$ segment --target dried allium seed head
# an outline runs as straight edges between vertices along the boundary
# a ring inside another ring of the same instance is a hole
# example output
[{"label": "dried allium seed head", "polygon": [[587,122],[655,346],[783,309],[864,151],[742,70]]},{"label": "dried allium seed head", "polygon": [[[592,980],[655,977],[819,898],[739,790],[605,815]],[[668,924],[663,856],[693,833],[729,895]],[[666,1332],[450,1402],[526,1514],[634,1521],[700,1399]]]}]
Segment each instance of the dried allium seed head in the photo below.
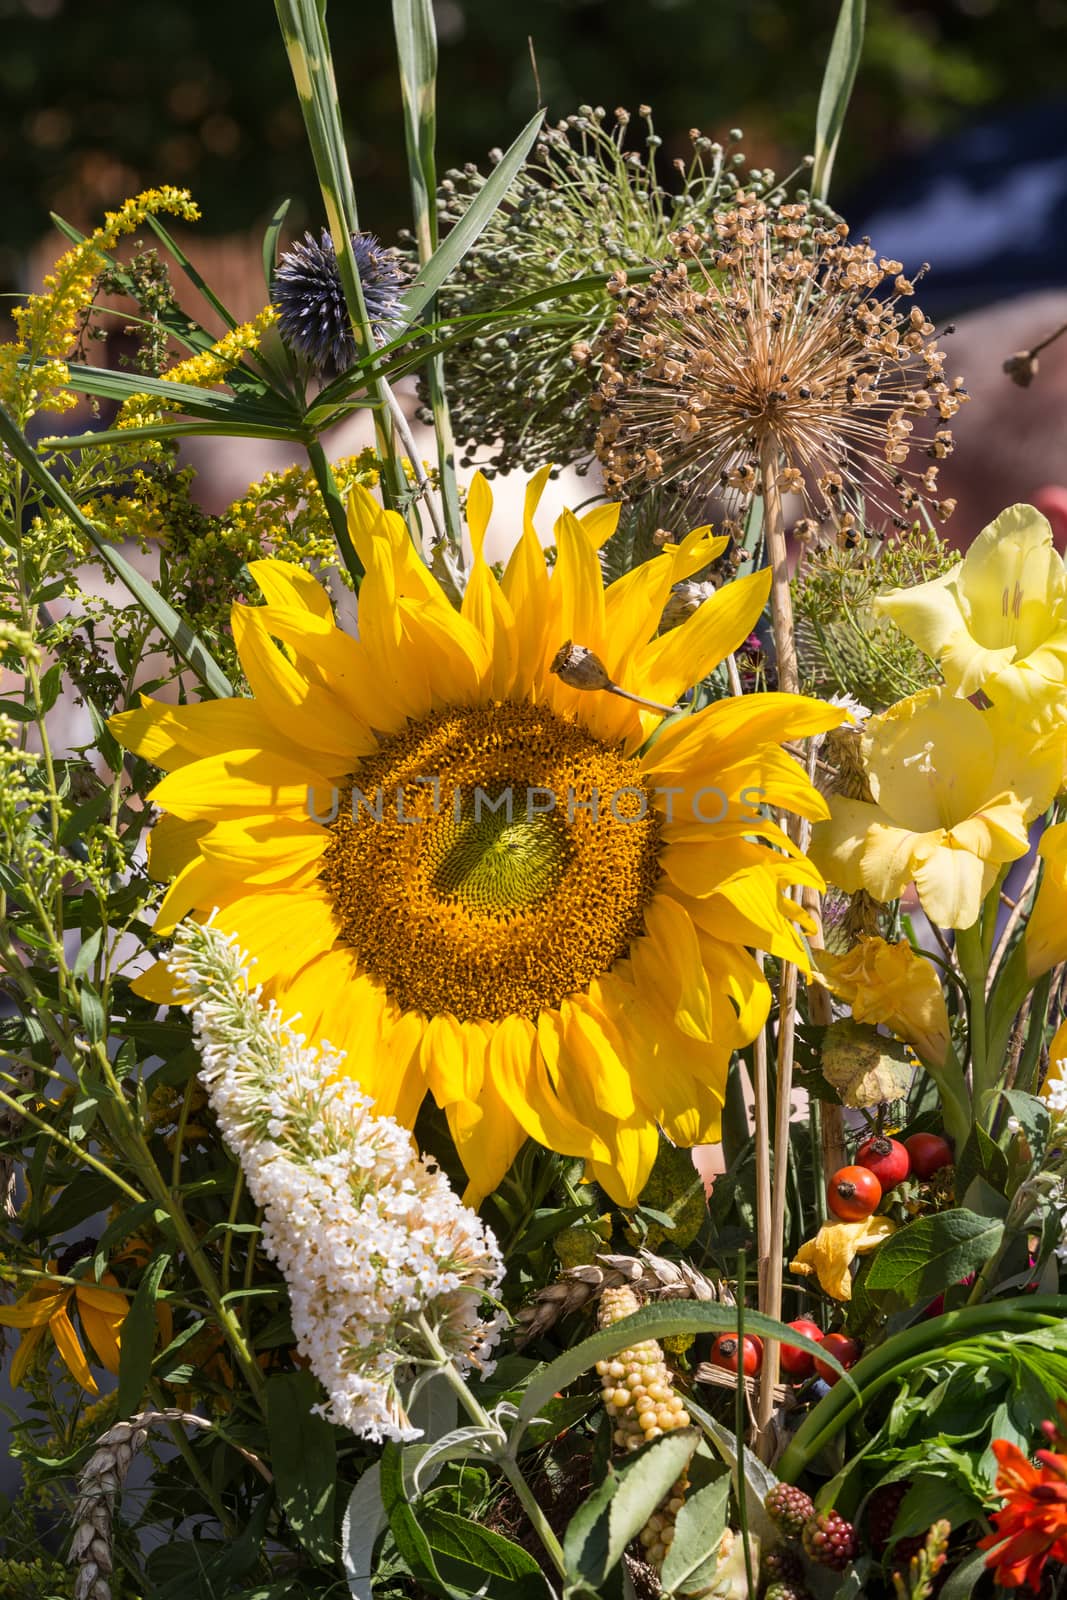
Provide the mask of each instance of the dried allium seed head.
[{"label": "dried allium seed head", "polygon": [[[897,499],[910,510],[921,496],[907,479],[923,476],[908,464],[929,419],[938,424],[951,419],[967,397],[960,380],[945,381],[932,325],[918,307],[905,306],[914,284],[900,276],[900,263],[878,258],[867,242],[850,242],[846,224],[828,222],[801,203],[772,207],[754,193],[739,193],[729,210],[716,211],[710,232],[686,226],[671,236],[676,254],[643,285],[631,283],[619,301],[620,311],[595,348],[600,365],[597,449],[609,488],[621,494],[671,480],[718,484],[731,505],[746,505],[759,488],[756,466],[765,442],[775,441],[784,459],[784,489],[803,496],[811,513],[850,537],[856,512],[852,482],[863,479],[867,499],[885,506]],[[939,426],[929,450],[938,459],[951,450],[951,433]],[[949,515],[951,501],[940,501],[937,515]]]}]

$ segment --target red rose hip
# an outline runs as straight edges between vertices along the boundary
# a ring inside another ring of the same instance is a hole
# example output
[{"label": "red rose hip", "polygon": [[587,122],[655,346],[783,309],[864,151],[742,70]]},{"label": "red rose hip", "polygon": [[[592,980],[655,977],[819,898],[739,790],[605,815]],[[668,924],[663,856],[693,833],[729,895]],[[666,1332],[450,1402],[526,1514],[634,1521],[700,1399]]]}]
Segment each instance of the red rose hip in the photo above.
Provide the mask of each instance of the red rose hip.
[{"label": "red rose hip", "polygon": [[882,1188],[877,1178],[865,1166],[847,1166],[838,1170],[830,1180],[827,1192],[827,1202],[830,1210],[838,1219],[849,1222],[861,1221],[873,1213],[882,1199]]},{"label": "red rose hip", "polygon": [[[724,1334],[717,1337],[712,1347],[711,1358],[712,1364],[734,1373],[738,1372],[739,1360],[738,1356],[739,1342],[735,1335]],[[761,1370],[763,1355],[762,1341],[758,1337],[746,1335],[744,1339],[743,1362],[743,1371],[745,1376],[755,1376]]]},{"label": "red rose hip", "polygon": [[856,1163],[868,1170],[877,1178],[883,1192],[904,1181],[910,1173],[911,1165],[909,1153],[902,1143],[882,1135],[876,1135],[862,1142],[856,1153]]},{"label": "red rose hip", "polygon": [[913,1173],[922,1180],[927,1180],[937,1171],[953,1163],[954,1158],[952,1149],[945,1139],[937,1135],[929,1133],[918,1133],[905,1140],[905,1146],[909,1156]]},{"label": "red rose hip", "polygon": [[[845,1370],[849,1370],[858,1360],[862,1352],[862,1346],[859,1341],[842,1333],[829,1333],[822,1341],[822,1349],[834,1356]],[[840,1374],[820,1358],[816,1358],[814,1364],[816,1372],[831,1386],[839,1381]]]},{"label": "red rose hip", "polygon": [[[814,1371],[815,1359],[812,1353],[798,1347],[783,1343],[780,1348],[780,1367],[782,1372],[792,1380],[797,1381],[810,1377]],[[789,1327],[815,1341],[821,1343],[823,1339],[822,1330],[810,1320],[802,1318],[791,1322]]]}]

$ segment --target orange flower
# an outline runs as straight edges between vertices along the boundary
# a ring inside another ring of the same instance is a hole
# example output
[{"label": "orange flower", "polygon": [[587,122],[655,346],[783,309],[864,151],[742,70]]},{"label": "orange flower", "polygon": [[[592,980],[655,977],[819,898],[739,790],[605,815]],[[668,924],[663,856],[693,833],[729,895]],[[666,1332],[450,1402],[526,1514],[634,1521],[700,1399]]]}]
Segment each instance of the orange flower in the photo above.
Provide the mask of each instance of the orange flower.
[{"label": "orange flower", "polygon": [[[67,1308],[70,1301],[75,1301],[85,1335],[102,1365],[115,1375],[119,1371],[120,1329],[129,1307],[114,1275],[105,1272],[99,1284],[87,1280],[72,1284],[40,1280],[12,1306],[0,1306],[0,1325],[22,1330],[22,1337],[11,1366],[10,1383],[17,1388],[26,1372],[31,1358],[46,1329],[50,1331],[61,1359],[80,1386],[93,1395],[100,1393]],[[47,1265],[49,1274],[57,1270],[54,1260]]]},{"label": "orange flower", "polygon": [[995,1581],[1003,1588],[1027,1587],[1038,1594],[1046,1561],[1067,1562],[1067,1457],[1043,1449],[1036,1454],[1042,1465],[1036,1468],[1013,1443],[997,1439],[992,1446],[999,1465],[996,1487],[1005,1497],[1005,1505],[992,1516],[996,1530],[981,1541],[979,1547],[990,1551],[985,1565],[995,1569]]}]

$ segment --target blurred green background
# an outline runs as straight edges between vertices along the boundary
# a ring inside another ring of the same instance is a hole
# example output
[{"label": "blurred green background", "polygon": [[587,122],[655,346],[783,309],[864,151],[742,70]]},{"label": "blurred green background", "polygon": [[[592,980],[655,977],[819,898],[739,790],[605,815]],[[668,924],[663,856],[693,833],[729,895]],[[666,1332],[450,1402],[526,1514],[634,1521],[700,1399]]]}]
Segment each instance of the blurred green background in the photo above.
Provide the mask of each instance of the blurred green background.
[{"label": "blurred green background", "polygon": [[[262,223],[282,196],[294,197],[293,224],[318,221],[314,182],[271,0],[0,0],[0,170],[3,174],[3,277],[17,277],[17,258],[45,232],[50,208],[83,223],[126,194],[162,180],[189,186],[202,206],[204,233],[233,233]],[[688,152],[687,128],[697,126],[716,137],[738,124],[753,163],[789,167],[809,147],[820,78],[838,7],[832,0],[437,0],[440,49],[439,113],[441,166],[484,158],[489,147],[507,143],[536,105],[527,38],[532,33],[543,91],[552,115],[566,114],[584,101],[608,107],[652,103],[665,161]],[[1067,52],[1067,0],[870,0],[865,56],[835,180],[838,197],[879,163],[992,108],[1025,103],[1062,90]],[[389,239],[407,219],[404,158],[388,0],[332,0],[328,13],[364,226]]]}]

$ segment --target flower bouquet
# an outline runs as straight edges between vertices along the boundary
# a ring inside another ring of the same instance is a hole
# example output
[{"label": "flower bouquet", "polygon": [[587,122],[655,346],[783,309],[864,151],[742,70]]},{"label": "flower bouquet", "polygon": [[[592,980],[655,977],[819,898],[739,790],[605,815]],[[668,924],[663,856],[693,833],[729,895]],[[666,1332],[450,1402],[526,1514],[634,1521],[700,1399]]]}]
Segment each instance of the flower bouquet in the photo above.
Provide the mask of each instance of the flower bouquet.
[{"label": "flower bouquet", "polygon": [[[173,186],[144,191],[68,247],[0,350],[0,1054],[1,1282],[16,1493],[0,1507],[2,1593],[18,1600],[737,1596],[763,1600],[1058,1592],[1067,1551],[1067,1195],[1067,572],[1037,511],[998,507],[959,559],[938,531],[954,507],[937,482],[965,394],[904,266],[854,238],[827,200],[833,161],[862,45],[863,4],[844,0],[830,51],[811,159],[783,179],[697,130],[668,187],[651,116],[586,106],[554,126],[539,112],[488,170],[435,171],[435,35],[429,0],[394,0],[414,225],[390,248],[360,227],[321,3],[277,0],[278,21],[321,190],[323,227],[287,240],[282,206],[263,237],[265,310],[239,323],[186,253],[196,203]],[[189,437],[276,441],[293,459],[213,514],[179,451]],[[117,315],[137,348],[125,371],[93,365],[90,344]],[[360,412],[375,443],[338,458],[329,432]],[[490,479],[519,470],[520,500],[495,510]],[[546,514],[560,467],[581,487]],[[80,408],[84,431],[55,432],[56,414]]]}]

